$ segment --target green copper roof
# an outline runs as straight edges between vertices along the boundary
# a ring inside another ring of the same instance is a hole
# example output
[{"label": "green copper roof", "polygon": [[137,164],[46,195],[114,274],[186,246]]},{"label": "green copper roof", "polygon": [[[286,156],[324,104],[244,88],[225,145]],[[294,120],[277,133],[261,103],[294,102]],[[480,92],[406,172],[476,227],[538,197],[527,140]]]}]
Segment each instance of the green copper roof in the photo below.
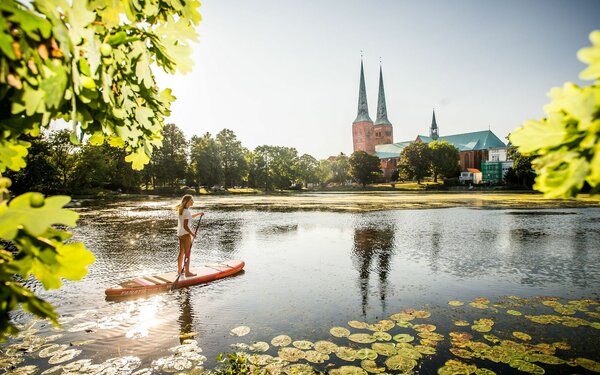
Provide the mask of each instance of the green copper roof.
[{"label": "green copper roof", "polygon": [[363,65],[362,58],[361,60],[360,84],[359,89],[358,112],[357,116],[354,122],[358,122],[367,121],[372,122],[369,116],[368,112],[368,108],[366,90],[364,75]]},{"label": "green copper roof", "polygon": [[[459,149],[459,151],[464,151],[487,150],[491,148],[506,147],[506,146],[491,130],[486,130],[484,131],[480,131],[439,137],[437,141],[446,141]],[[425,143],[429,143],[434,140],[430,137],[419,135],[418,138]]]},{"label": "green copper roof", "polygon": [[439,137],[439,130],[436,122],[435,115],[435,110],[433,110],[433,114],[432,123],[430,129],[430,138],[437,140]]},{"label": "green copper roof", "polygon": [[377,125],[382,124],[386,124],[391,125],[391,124],[387,117],[387,113],[384,88],[383,82],[382,71],[381,65],[380,67],[379,88],[378,99],[377,112],[377,116],[376,120],[374,124]]},{"label": "green copper roof", "polygon": [[387,144],[377,145],[375,147],[376,156],[381,159],[392,158],[398,158],[403,149],[414,141],[405,141],[391,144]]}]

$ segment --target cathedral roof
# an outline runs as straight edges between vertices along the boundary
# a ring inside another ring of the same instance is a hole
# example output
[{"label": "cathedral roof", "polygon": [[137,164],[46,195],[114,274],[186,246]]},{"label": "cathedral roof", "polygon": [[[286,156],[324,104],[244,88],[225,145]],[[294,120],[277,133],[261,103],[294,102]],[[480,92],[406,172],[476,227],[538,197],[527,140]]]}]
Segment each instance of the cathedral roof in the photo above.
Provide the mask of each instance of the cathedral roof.
[{"label": "cathedral roof", "polygon": [[391,124],[387,117],[387,110],[386,105],[384,87],[383,82],[382,69],[380,65],[379,89],[378,98],[377,112],[377,116],[376,120],[374,124],[376,125],[385,124],[391,125]]},{"label": "cathedral roof", "polygon": [[359,90],[358,111],[357,116],[354,122],[360,122],[365,121],[372,122],[369,116],[368,111],[367,97],[366,92],[366,88],[364,76],[364,72],[362,58],[361,60],[361,64],[360,81]]},{"label": "cathedral roof", "polygon": [[[506,146],[491,130],[485,130],[484,131],[472,132],[439,137],[438,141],[446,141],[459,149],[459,151],[467,151],[488,150],[492,148],[505,148]],[[375,148],[376,154],[380,159],[397,158],[405,147],[415,141],[405,141],[390,144],[376,145]],[[427,144],[434,141],[431,137],[420,135],[416,138]]]}]

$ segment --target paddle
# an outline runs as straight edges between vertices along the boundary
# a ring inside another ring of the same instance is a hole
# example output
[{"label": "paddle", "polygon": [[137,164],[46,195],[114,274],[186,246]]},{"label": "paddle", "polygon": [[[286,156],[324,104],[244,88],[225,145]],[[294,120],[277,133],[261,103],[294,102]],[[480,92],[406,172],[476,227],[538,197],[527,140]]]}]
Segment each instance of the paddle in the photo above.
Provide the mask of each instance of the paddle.
[{"label": "paddle", "polygon": [[[189,258],[184,254],[184,258],[182,264],[182,268],[178,274],[177,277],[171,286],[171,290],[177,289],[176,288],[177,284],[181,276],[184,272],[186,263],[189,262]],[[196,236],[200,225],[200,221],[202,220],[203,214],[198,221],[192,239],[190,246],[190,252],[191,254],[191,250],[193,243],[193,242]]]}]

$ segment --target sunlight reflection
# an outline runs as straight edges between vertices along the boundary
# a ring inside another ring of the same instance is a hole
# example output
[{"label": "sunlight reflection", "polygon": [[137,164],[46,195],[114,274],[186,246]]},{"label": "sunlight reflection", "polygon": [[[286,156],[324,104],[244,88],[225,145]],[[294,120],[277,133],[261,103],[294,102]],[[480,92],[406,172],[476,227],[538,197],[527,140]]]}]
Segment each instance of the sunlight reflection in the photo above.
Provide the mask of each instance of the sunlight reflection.
[{"label": "sunlight reflection", "polygon": [[135,326],[126,333],[126,337],[132,339],[147,337],[149,332],[149,329],[158,325],[160,321],[157,316],[158,305],[159,299],[151,299],[147,304],[140,305],[137,312],[137,315],[133,315],[131,320],[134,325]]}]

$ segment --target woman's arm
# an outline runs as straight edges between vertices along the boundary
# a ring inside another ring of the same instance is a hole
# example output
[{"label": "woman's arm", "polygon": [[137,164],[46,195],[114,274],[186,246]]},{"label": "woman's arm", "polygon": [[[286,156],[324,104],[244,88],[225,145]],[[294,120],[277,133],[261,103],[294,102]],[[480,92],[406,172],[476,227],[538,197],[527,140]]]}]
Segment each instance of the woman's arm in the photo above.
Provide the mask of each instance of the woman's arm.
[{"label": "woman's arm", "polygon": [[195,218],[199,216],[204,216],[204,212],[200,212],[200,213],[193,214],[192,217],[193,218]]}]

